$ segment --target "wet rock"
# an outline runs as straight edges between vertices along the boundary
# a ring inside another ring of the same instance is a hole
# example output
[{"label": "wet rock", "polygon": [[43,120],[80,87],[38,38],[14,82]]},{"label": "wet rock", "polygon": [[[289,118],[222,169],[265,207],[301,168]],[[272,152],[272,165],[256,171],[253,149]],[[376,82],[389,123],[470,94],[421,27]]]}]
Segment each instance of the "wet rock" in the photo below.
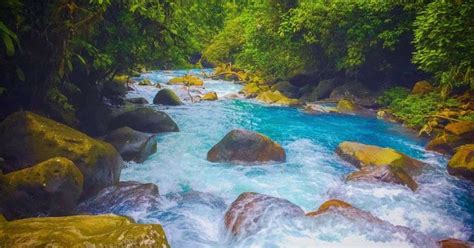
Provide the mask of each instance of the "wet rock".
[{"label": "wet rock", "polygon": [[102,214],[109,213],[125,215],[129,212],[151,208],[156,209],[160,204],[160,198],[158,186],[151,183],[142,183],[131,181],[124,181],[126,182],[121,182],[103,189],[95,196],[81,203],[78,207],[78,212],[84,212],[94,214]]},{"label": "wet rock", "polygon": [[268,85],[260,85],[254,82],[249,82],[251,83],[248,83],[243,87],[242,92],[248,97],[255,97],[259,94],[263,92],[269,91],[270,89]]},{"label": "wet rock", "polygon": [[128,76],[124,75],[122,76],[115,76],[113,80],[107,81],[102,85],[102,94],[108,98],[113,98],[119,96],[124,96],[128,93],[127,84]]},{"label": "wet rock", "polygon": [[23,219],[5,223],[0,230],[0,243],[7,247],[115,247],[170,247],[165,234],[161,225],[157,224],[137,224],[132,220],[126,217],[110,215],[88,216],[90,215],[77,215],[79,216],[37,218]]},{"label": "wet rock", "polygon": [[139,104],[143,105],[145,104],[149,104],[149,103],[145,98],[141,97],[136,97],[138,98],[129,98],[125,99],[125,101],[133,104]]},{"label": "wet rock", "polygon": [[156,152],[157,146],[156,135],[147,133],[140,132],[132,129],[128,127],[124,127],[115,130],[103,138],[105,141],[112,144],[117,150],[125,161],[134,161],[140,163],[144,161],[151,155]]},{"label": "wet rock", "polygon": [[298,91],[299,89],[291,84],[290,82],[286,81],[280,81],[270,87],[271,90],[280,92],[284,95],[289,98],[298,98],[299,96]]},{"label": "wet rock", "polygon": [[474,244],[472,243],[456,239],[455,239],[449,238],[451,239],[447,239],[438,241],[438,243],[440,246],[440,248],[470,248],[474,247]]},{"label": "wet rock", "polygon": [[332,199],[325,202],[315,211],[310,212],[305,215],[308,216],[316,216],[324,213],[329,211],[333,208],[353,208],[351,204],[345,202],[337,199]]},{"label": "wet rock", "polygon": [[369,108],[373,108],[378,106],[377,101],[378,96],[379,98],[380,92],[374,91],[367,88],[366,86],[359,82],[349,82],[335,88],[331,93],[329,97],[331,99],[337,100],[344,99],[350,99],[356,104],[363,107]]},{"label": "wet rock", "polygon": [[459,147],[454,155],[450,160],[447,167],[449,174],[461,177],[469,180],[474,181],[474,144],[470,144]]},{"label": "wet rock", "polygon": [[412,90],[412,94],[416,94],[421,95],[428,93],[432,91],[433,87],[428,81],[423,81],[425,80],[417,82],[416,82]]},{"label": "wet rock", "polygon": [[286,158],[285,152],[281,146],[267,137],[261,134],[247,130],[235,129],[230,132],[218,143],[210,149],[207,155],[207,160],[214,162],[242,162],[246,163],[275,161],[278,162],[284,162]]},{"label": "wet rock", "polygon": [[127,126],[133,129],[138,131],[150,133],[173,132],[178,132],[179,130],[177,125],[169,115],[164,112],[155,110],[150,108],[137,108],[123,113],[113,118],[110,124],[109,129],[113,130],[118,128]]},{"label": "wet rock", "polygon": [[250,192],[244,192],[230,206],[225,215],[225,226],[232,234],[237,235],[256,233],[262,226],[271,221],[277,219],[304,216],[304,211],[299,207],[284,199],[273,197],[266,195]]},{"label": "wet rock", "polygon": [[189,75],[185,75],[187,76],[174,78],[168,81],[169,84],[180,84],[190,86],[203,86],[204,82],[199,78],[195,76]]},{"label": "wet rock", "polygon": [[0,203],[0,209],[5,218],[9,220],[38,216],[42,215],[49,216],[59,216],[74,213],[77,202],[82,192],[83,182],[83,175],[73,162],[65,158],[57,157],[45,161],[28,168],[23,169],[0,176],[0,192],[1,196]]},{"label": "wet rock", "polygon": [[0,139],[3,143],[0,147],[0,156],[6,160],[8,166],[3,167],[5,173],[21,169],[51,158],[60,156],[69,159],[77,166],[84,176],[84,181],[83,196],[97,191],[118,181],[122,166],[122,159],[114,147],[108,143],[97,140],[67,126],[30,112],[16,112],[5,119],[0,125]]},{"label": "wet rock", "polygon": [[151,81],[148,79],[144,79],[140,81],[138,85],[143,86],[151,86],[153,85]]},{"label": "wet rock", "polygon": [[310,114],[329,113],[333,113],[338,112],[336,108],[334,107],[327,106],[320,104],[311,103],[307,103],[303,108],[303,111],[306,113]]},{"label": "wet rock", "polygon": [[474,121],[462,121],[460,122],[456,122],[450,123],[444,127],[444,132],[432,140],[427,144],[426,149],[434,151],[445,154],[454,154],[457,147],[474,142]]},{"label": "wet rock", "polygon": [[365,167],[359,171],[354,172],[348,175],[346,178],[347,181],[355,181],[378,182],[378,181],[383,182],[403,185],[409,187],[412,191],[416,191],[418,185],[415,180],[402,169],[399,167],[387,165],[385,166],[381,166],[373,168],[369,167]]},{"label": "wet rock", "polygon": [[261,93],[255,98],[258,100],[265,103],[269,104],[288,105],[298,105],[299,101],[296,99],[291,99],[282,94],[278,91],[267,91],[262,93]]},{"label": "wet rock", "polygon": [[169,89],[162,89],[156,94],[153,100],[153,103],[156,104],[166,105],[173,106],[181,105],[183,104],[180,99],[174,92],[173,90]]},{"label": "wet rock", "polygon": [[340,80],[333,78],[335,79],[329,79],[320,81],[316,87],[309,89],[308,93],[306,93],[302,96],[302,100],[306,101],[311,102],[327,98],[329,97],[331,92],[338,86],[340,85]]},{"label": "wet rock", "polygon": [[205,94],[201,97],[202,100],[213,101],[218,100],[218,97],[216,92],[209,92]]}]

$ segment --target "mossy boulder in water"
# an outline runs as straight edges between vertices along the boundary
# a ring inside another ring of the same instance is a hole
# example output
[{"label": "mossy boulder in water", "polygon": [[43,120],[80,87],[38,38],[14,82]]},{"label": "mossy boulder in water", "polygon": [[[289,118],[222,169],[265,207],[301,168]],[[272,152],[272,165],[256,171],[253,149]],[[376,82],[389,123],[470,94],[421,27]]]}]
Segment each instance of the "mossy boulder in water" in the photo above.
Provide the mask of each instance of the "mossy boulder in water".
[{"label": "mossy boulder in water", "polygon": [[277,91],[268,91],[261,93],[255,98],[258,100],[265,103],[269,104],[288,105],[298,105],[299,101],[296,99],[291,99],[282,94],[281,92]]},{"label": "mossy boulder in water", "polygon": [[169,84],[179,84],[191,86],[203,86],[204,82],[199,78],[195,76],[189,75],[185,75],[187,76],[174,78],[168,81]]},{"label": "mossy boulder in water", "polygon": [[218,143],[211,148],[207,155],[207,159],[212,162],[239,162],[250,163],[274,161],[279,162],[284,162],[286,158],[285,152],[281,146],[266,136],[262,135],[262,134],[246,130],[237,129],[230,132]]},{"label": "mossy boulder in water", "polygon": [[341,143],[338,147],[336,153],[343,159],[349,162],[361,170],[348,175],[347,180],[380,181],[405,185],[414,191],[417,189],[418,185],[412,177],[420,174],[424,166],[423,162],[414,159],[404,154],[389,148],[385,148],[353,142],[346,142]]},{"label": "mossy boulder in water", "polygon": [[258,83],[254,82],[249,82],[243,87],[242,92],[248,97],[254,97],[263,92],[269,91],[270,90],[269,86],[265,85],[259,85]]},{"label": "mossy boulder in water", "polygon": [[355,103],[348,99],[342,99],[340,100],[339,100],[336,106],[336,110],[341,113],[353,113],[357,111],[358,109],[358,107]]},{"label": "mossy boulder in water", "polygon": [[0,203],[1,212],[9,220],[43,215],[50,216],[64,215],[73,213],[82,191],[83,185],[83,175],[73,162],[65,158],[57,157],[45,161],[31,167],[13,172],[0,176],[0,192],[1,196]]},{"label": "mossy boulder in water", "polygon": [[153,100],[153,103],[156,104],[167,105],[174,106],[181,105],[183,104],[180,99],[175,93],[173,90],[169,89],[162,89],[156,94]]},{"label": "mossy boulder in water", "polygon": [[151,183],[142,183],[131,181],[124,181],[126,182],[121,182],[103,189],[93,197],[81,203],[78,207],[78,211],[93,214],[103,214],[108,213],[119,214],[126,214],[131,209],[139,209],[144,208],[157,209],[161,203],[158,186]]},{"label": "mossy boulder in water", "polygon": [[239,235],[252,234],[259,231],[260,228],[265,224],[280,218],[290,218],[304,216],[304,211],[298,206],[292,203],[287,200],[266,195],[250,192],[245,192],[240,195],[230,206],[225,215],[225,226],[233,235]]},{"label": "mossy boulder in water", "polygon": [[0,147],[0,156],[5,159],[7,166],[3,167],[4,172],[10,172],[31,166],[33,164],[55,157],[64,157],[72,161],[80,170],[84,177],[84,194],[91,193],[118,182],[122,166],[122,159],[114,147],[108,143],[97,140],[67,126],[49,119],[30,112],[16,112],[5,119],[0,125],[0,139],[3,143]]},{"label": "mossy boulder in water", "polygon": [[454,155],[450,160],[447,168],[449,173],[452,175],[458,176],[469,180],[474,181],[474,144],[470,144],[459,147]]},{"label": "mossy boulder in water", "polygon": [[0,244],[6,247],[156,247],[165,248],[170,247],[165,234],[161,225],[157,224],[137,224],[132,220],[126,217],[111,215],[100,215],[96,216],[84,215],[61,217],[32,218],[13,221],[4,223],[0,228]]},{"label": "mossy boulder in water", "polygon": [[110,124],[109,128],[112,130],[122,127],[126,127],[127,126],[133,129],[138,131],[150,133],[173,132],[178,132],[179,130],[177,125],[169,115],[164,112],[155,110],[150,108],[146,108],[142,107],[127,111],[113,118]]},{"label": "mossy boulder in water", "polygon": [[218,100],[218,97],[216,92],[209,92],[205,94],[200,98],[203,100],[209,101],[213,101]]},{"label": "mossy boulder in water", "polygon": [[432,140],[427,144],[426,149],[434,151],[445,154],[454,154],[456,148],[474,141],[474,121],[462,121],[460,122],[456,122],[450,123],[445,126],[443,133],[438,136]]},{"label": "mossy boulder in water", "polygon": [[140,132],[132,129],[128,127],[124,127],[115,130],[103,138],[105,141],[113,145],[121,155],[125,161],[134,161],[140,163],[144,161],[151,155],[156,152],[157,144],[156,135],[147,133]]},{"label": "mossy boulder in water", "polygon": [[138,85],[143,86],[151,86],[153,85],[151,81],[148,79],[144,79],[140,81]]}]

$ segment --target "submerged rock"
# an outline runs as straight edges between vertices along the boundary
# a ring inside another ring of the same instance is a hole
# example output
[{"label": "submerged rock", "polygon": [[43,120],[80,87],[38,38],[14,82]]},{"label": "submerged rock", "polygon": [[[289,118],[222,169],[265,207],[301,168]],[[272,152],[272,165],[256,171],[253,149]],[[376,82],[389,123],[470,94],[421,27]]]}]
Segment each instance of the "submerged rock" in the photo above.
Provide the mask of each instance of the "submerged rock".
[{"label": "submerged rock", "polygon": [[149,104],[149,103],[145,98],[141,97],[138,97],[134,98],[129,98],[125,99],[125,101],[133,104],[140,104],[144,105],[145,104]]},{"label": "submerged rock", "polygon": [[63,157],[57,157],[45,161],[31,167],[20,170],[1,176],[0,181],[0,205],[1,213],[9,220],[43,215],[50,216],[59,216],[73,213],[82,191],[83,185],[83,175],[73,162]]},{"label": "submerged rock", "polygon": [[122,160],[114,147],[108,143],[97,140],[67,126],[30,112],[16,112],[5,119],[0,125],[0,139],[3,143],[0,147],[0,156],[6,160],[8,166],[2,168],[4,172],[9,172],[25,168],[39,162],[55,157],[64,157],[72,161],[77,166],[84,176],[84,185],[83,194],[87,195],[113,184],[119,180],[122,164]]},{"label": "submerged rock", "polygon": [[202,100],[213,101],[218,100],[218,97],[216,92],[209,92],[205,94],[201,97]]},{"label": "submerged rock", "polygon": [[474,181],[474,144],[470,144],[459,147],[454,155],[450,160],[447,167],[449,174],[461,177],[469,180]]},{"label": "submerged rock", "polygon": [[134,161],[140,163],[144,161],[151,155],[156,152],[157,146],[156,135],[147,133],[140,132],[132,129],[128,127],[122,127],[111,132],[111,133],[104,137],[104,141],[111,143],[117,150],[125,161]]},{"label": "submerged rock", "polygon": [[286,160],[286,156],[285,152],[281,146],[266,136],[258,133],[246,130],[236,129],[230,132],[218,143],[209,150],[207,154],[207,160],[214,162],[245,162],[249,163],[256,162],[266,162],[270,161],[283,162]]},{"label": "submerged rock", "polygon": [[183,104],[179,97],[175,94],[173,90],[169,89],[162,89],[156,94],[153,100],[153,103],[156,104],[167,105],[174,106],[181,105]]},{"label": "submerged rock", "polygon": [[249,234],[257,232],[264,225],[269,222],[279,218],[287,218],[304,216],[304,212],[301,208],[287,200],[266,195],[250,192],[244,192],[230,206],[225,215],[225,226],[233,235]]},{"label": "submerged rock", "polygon": [[179,84],[191,86],[203,86],[204,82],[199,78],[195,76],[189,75],[185,75],[187,76],[174,78],[168,81],[169,84]]},{"label": "submerged rock", "polygon": [[155,110],[150,108],[139,108],[129,111],[125,112],[113,118],[109,127],[112,130],[122,127],[128,126],[133,129],[138,131],[150,133],[173,132],[179,132],[179,129],[177,125],[169,115],[164,112]]},{"label": "submerged rock", "polygon": [[426,149],[434,151],[445,154],[454,154],[456,148],[466,144],[472,143],[474,140],[474,121],[463,121],[457,122],[450,123],[446,125],[442,134],[432,140],[427,144]]},{"label": "submerged rock", "polygon": [[416,182],[412,177],[420,174],[424,166],[423,162],[414,159],[402,153],[396,151],[390,148],[385,148],[353,142],[349,142],[345,141],[339,145],[336,152],[341,158],[349,162],[361,170],[350,174],[346,179],[350,181],[356,180],[371,181],[379,181],[405,185],[414,191],[416,190],[418,186]]},{"label": "submerged rock", "polygon": [[157,224],[137,224],[132,220],[126,217],[110,215],[88,216],[90,215],[77,215],[79,216],[34,218],[18,220],[10,222],[5,222],[0,229],[0,243],[6,247],[158,247],[162,248],[170,247],[165,234],[161,225]]},{"label": "submerged rock", "polygon": [[101,214],[110,213],[124,215],[131,211],[141,210],[149,208],[155,208],[160,205],[160,198],[158,186],[151,183],[142,183],[131,181],[126,181],[124,182],[120,182],[115,185],[107,187],[102,190],[95,196],[81,203],[78,207],[78,211],[94,214]]}]

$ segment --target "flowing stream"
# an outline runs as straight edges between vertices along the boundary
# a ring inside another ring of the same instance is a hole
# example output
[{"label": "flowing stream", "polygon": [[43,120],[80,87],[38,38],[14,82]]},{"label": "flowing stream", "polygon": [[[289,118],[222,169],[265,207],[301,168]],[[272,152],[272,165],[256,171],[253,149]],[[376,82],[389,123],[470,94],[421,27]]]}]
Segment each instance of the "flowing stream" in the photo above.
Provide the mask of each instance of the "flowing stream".
[{"label": "flowing stream", "polygon": [[[122,172],[121,181],[133,180],[145,183],[149,182],[158,184],[162,198],[159,207],[138,201],[134,208],[121,209],[120,213],[130,216],[142,223],[158,223],[162,224],[172,247],[419,247],[421,243],[430,246],[427,237],[436,240],[451,237],[467,240],[474,239],[474,186],[448,175],[446,169],[447,159],[441,155],[426,151],[424,147],[426,142],[398,125],[368,117],[334,114],[308,115],[295,108],[262,105],[253,100],[243,99],[225,99],[226,95],[240,91],[242,86],[228,81],[205,80],[204,88],[198,89],[202,92],[217,91],[220,101],[206,101],[174,107],[149,105],[170,114],[180,127],[180,132],[158,135],[158,151],[142,164],[130,163]],[[317,209],[324,201],[333,198],[341,199],[387,222],[377,223],[350,220],[329,215],[316,221],[309,218],[296,218],[289,220],[270,219],[260,231],[244,237],[233,237],[226,231],[223,220],[226,209],[241,193],[249,191],[256,192],[286,199],[299,206],[306,212]],[[433,167],[417,178],[420,187],[416,192],[399,185],[383,183],[345,182],[344,177],[356,168],[338,158],[334,151],[341,141],[353,141],[393,148],[428,163]],[[248,166],[210,163],[206,159],[207,151],[227,133],[236,127],[261,132],[281,144],[287,153],[287,163],[256,166]],[[147,78],[164,86],[169,79],[189,73],[199,75],[206,70],[186,71],[158,71],[142,75],[139,79]],[[144,97],[151,102],[158,89],[153,86],[135,86],[136,90],[129,93],[129,97]],[[395,225],[405,226],[420,233],[414,241]],[[178,91],[184,91],[181,86],[172,86]]]}]

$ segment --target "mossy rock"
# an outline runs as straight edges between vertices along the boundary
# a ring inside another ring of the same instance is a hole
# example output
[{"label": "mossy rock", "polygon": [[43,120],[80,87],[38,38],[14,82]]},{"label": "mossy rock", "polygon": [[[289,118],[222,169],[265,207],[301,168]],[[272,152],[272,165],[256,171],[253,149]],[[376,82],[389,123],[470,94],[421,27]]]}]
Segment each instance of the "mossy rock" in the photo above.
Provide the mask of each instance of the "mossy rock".
[{"label": "mossy rock", "polygon": [[299,92],[299,88],[296,87],[291,84],[290,82],[286,81],[280,81],[270,87],[271,90],[274,91],[278,91],[282,93],[284,95],[289,98],[297,98],[299,97],[298,90]]},{"label": "mossy rock", "polygon": [[419,175],[424,167],[425,164],[402,153],[390,148],[386,148],[354,142],[345,141],[340,144],[337,149],[336,152],[341,158],[349,162],[359,169],[372,166],[376,167],[387,166],[392,166],[395,168],[401,168],[411,175]]},{"label": "mossy rock", "polygon": [[180,99],[175,93],[173,90],[169,89],[162,89],[156,94],[153,100],[153,103],[156,104],[166,105],[173,106],[181,105],[183,104]]},{"label": "mossy rock", "polygon": [[296,99],[291,99],[282,94],[281,92],[277,91],[265,91],[267,92],[260,93],[257,97],[256,99],[262,102],[269,104],[274,104],[290,106],[291,105],[298,105],[299,101]]},{"label": "mossy rock", "polygon": [[256,96],[261,93],[266,91],[270,90],[269,86],[265,85],[258,85],[258,84],[254,82],[249,82],[251,83],[247,83],[243,88],[242,91],[246,96],[250,96],[251,97]]},{"label": "mossy rock", "polygon": [[151,81],[148,79],[144,79],[140,81],[138,85],[143,86],[151,86],[153,85]]},{"label": "mossy rock", "polygon": [[470,144],[459,147],[454,155],[450,160],[447,167],[449,173],[452,175],[458,176],[469,180],[474,181],[474,144]]},{"label": "mossy rock", "polygon": [[469,141],[462,138],[462,137],[444,132],[442,134],[433,139],[426,145],[426,149],[429,150],[438,152],[444,154],[454,154],[456,148],[467,143]]},{"label": "mossy rock", "polygon": [[357,111],[358,109],[358,107],[355,103],[348,99],[342,99],[340,100],[339,100],[336,106],[336,110],[341,113],[353,113]]},{"label": "mossy rock", "polygon": [[148,133],[176,132],[180,131],[177,125],[169,115],[164,112],[155,110],[150,108],[141,107],[127,111],[113,118],[108,129],[113,130],[127,126],[135,130]]},{"label": "mossy rock", "polygon": [[41,215],[52,216],[64,215],[73,213],[82,191],[83,185],[83,175],[73,162],[65,158],[57,157],[45,161],[31,167],[20,170],[3,175],[1,179],[0,190],[1,197],[0,204],[3,215],[9,220],[21,218],[32,217]]},{"label": "mossy rock", "polygon": [[431,92],[433,90],[433,86],[427,81],[423,81],[425,80],[416,82],[412,90],[412,94],[416,94],[421,95]]},{"label": "mossy rock", "polygon": [[178,84],[190,86],[203,86],[204,84],[203,80],[195,76],[189,75],[187,75],[183,77],[177,77],[172,79],[167,82],[170,84]]},{"label": "mossy rock", "polygon": [[216,92],[209,92],[205,94],[200,98],[203,100],[209,101],[213,101],[218,100],[218,97]]},{"label": "mossy rock", "polygon": [[230,132],[218,143],[209,150],[207,155],[207,159],[212,162],[229,162],[246,163],[267,162],[271,161],[282,162],[286,161],[286,155],[284,149],[278,144],[266,136],[259,133],[246,130],[236,129]]},{"label": "mossy rock", "polygon": [[0,156],[6,160],[8,166],[5,165],[4,172],[10,172],[22,169],[54,157],[64,157],[72,161],[80,170],[84,177],[84,185],[83,194],[88,195],[114,183],[118,182],[122,166],[122,159],[114,147],[108,143],[94,139],[74,129],[60,123],[38,115],[31,112],[26,111],[24,112],[17,112],[7,117],[0,125],[0,139],[3,143],[0,147]]},{"label": "mossy rock", "polygon": [[351,204],[345,202],[337,199],[332,199],[323,203],[316,211],[312,211],[306,214],[306,216],[316,216],[324,213],[327,212],[332,209],[351,208],[353,208]]},{"label": "mossy rock", "polygon": [[4,224],[0,229],[0,245],[7,247],[156,247],[165,248],[170,247],[163,229],[161,225],[157,224],[137,224],[132,220],[126,217],[111,215],[99,215],[95,216],[87,215],[77,215],[79,216],[32,218],[12,221]]},{"label": "mossy rock", "polygon": [[445,130],[449,133],[459,136],[463,136],[464,139],[470,139],[474,140],[474,121],[461,121],[459,122],[453,122],[446,125]]},{"label": "mossy rock", "polygon": [[132,129],[128,127],[122,127],[111,132],[111,133],[104,137],[105,141],[113,145],[121,155],[125,161],[134,161],[140,163],[144,161],[151,155],[156,152],[157,146],[156,135],[147,133],[140,132]]}]

